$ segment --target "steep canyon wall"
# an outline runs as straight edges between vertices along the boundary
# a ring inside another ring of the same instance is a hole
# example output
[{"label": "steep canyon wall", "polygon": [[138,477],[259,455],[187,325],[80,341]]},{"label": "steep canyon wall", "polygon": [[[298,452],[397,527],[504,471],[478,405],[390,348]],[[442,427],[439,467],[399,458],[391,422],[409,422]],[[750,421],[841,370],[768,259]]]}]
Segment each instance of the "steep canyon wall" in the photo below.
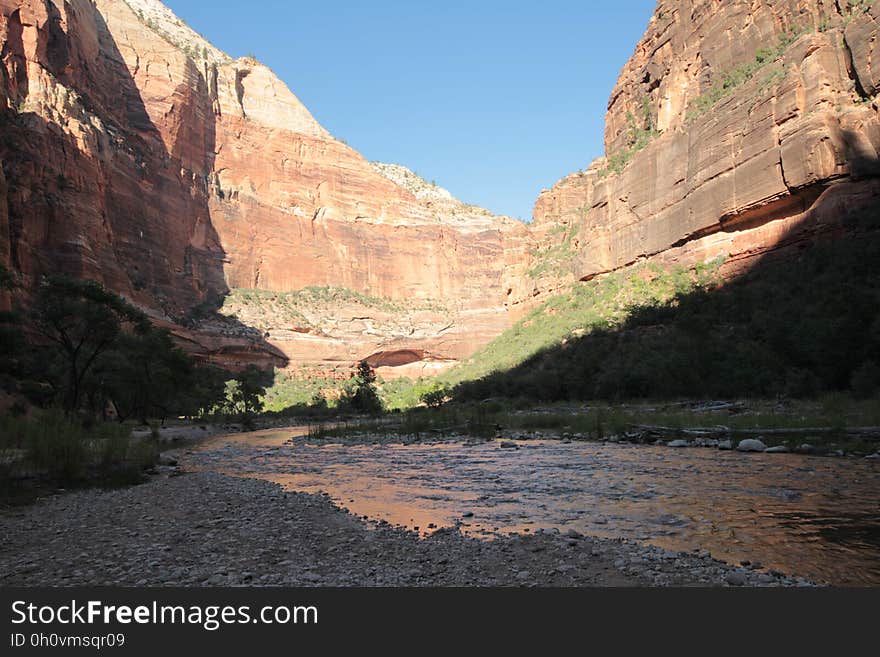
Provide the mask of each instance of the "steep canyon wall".
[{"label": "steep canyon wall", "polygon": [[[530,238],[522,223],[459,204],[456,213],[423,201],[373,168],[358,153],[330,135],[271,71],[252,59],[232,59],[195,33],[156,0],[1,0],[0,5],[0,121],[2,170],[0,208],[0,257],[31,290],[45,273],[60,272],[95,279],[144,307],[159,322],[169,326],[197,353],[235,365],[268,357],[278,363],[305,350],[313,361],[324,359],[320,337],[360,359],[378,350],[420,348],[444,361],[465,355],[506,327],[506,255]],[[279,341],[226,321],[222,331],[188,324],[189,310],[207,300],[216,302],[238,287],[285,292],[309,286],[338,286],[383,299],[440,300],[449,312],[419,336],[365,336],[356,331],[337,336],[310,336],[295,326],[276,326]]]},{"label": "steep canyon wall", "polygon": [[544,235],[543,253],[553,262],[532,273],[538,287],[549,290],[571,280],[583,280],[647,259],[688,264],[718,257],[726,258],[725,270],[732,275],[769,250],[831,231],[850,214],[877,212],[880,139],[874,54],[880,3],[816,1],[661,0],[635,53],[622,72],[609,102],[605,132],[606,154],[583,171],[568,176],[540,195],[534,211],[536,232]]}]

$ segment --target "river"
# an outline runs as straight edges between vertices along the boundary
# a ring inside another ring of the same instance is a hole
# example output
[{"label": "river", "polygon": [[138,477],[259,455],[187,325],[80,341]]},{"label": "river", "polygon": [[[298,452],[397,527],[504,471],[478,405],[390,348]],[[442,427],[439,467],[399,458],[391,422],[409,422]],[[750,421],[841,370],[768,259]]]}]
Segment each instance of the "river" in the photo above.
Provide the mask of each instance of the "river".
[{"label": "river", "polygon": [[574,530],[590,536],[631,539],[678,551],[707,550],[716,558],[733,563],[748,562],[833,585],[880,585],[880,465],[875,461],[782,454],[748,454],[696,448],[675,448],[586,442],[522,441],[516,449],[500,448],[500,442],[360,445],[309,444],[303,429],[291,428],[215,437],[184,456],[186,467],[268,480],[292,490],[328,494],[340,506],[368,519],[404,526],[425,535],[440,527],[458,525],[463,532],[490,540],[493,536],[544,529]]}]

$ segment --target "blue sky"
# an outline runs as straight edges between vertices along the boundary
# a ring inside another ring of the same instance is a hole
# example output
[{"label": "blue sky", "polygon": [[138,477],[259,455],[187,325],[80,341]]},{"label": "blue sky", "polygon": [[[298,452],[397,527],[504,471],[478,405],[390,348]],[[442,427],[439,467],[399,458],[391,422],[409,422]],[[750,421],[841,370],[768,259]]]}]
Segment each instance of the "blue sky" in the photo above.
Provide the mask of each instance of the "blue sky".
[{"label": "blue sky", "polygon": [[275,71],[326,128],[370,159],[403,164],[445,187],[462,200],[529,221],[537,194],[566,174],[584,167],[603,152],[604,114],[612,87],[647,25],[656,0],[505,2],[489,0],[431,2],[388,0],[369,2],[330,0],[315,2],[215,0],[165,0],[178,16],[220,48],[235,57],[252,54]]}]

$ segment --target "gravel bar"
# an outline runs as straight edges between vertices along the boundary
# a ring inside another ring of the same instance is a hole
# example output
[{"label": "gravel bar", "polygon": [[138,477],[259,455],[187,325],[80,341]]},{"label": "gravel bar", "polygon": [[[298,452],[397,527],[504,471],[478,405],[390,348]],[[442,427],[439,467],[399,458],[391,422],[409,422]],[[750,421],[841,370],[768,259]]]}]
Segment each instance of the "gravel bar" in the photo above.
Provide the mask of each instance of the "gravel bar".
[{"label": "gravel bar", "polygon": [[719,562],[705,553],[677,553],[632,542],[590,538],[574,533],[544,532],[485,540],[464,536],[455,528],[442,529],[426,539],[391,525],[366,522],[337,507],[326,496],[284,491],[280,486],[260,480],[232,477],[210,472],[182,474],[172,467],[143,485],[109,491],[89,490],[61,494],[0,514],[0,586],[69,586],[92,585],[149,586],[718,586],[807,586],[807,581]]}]

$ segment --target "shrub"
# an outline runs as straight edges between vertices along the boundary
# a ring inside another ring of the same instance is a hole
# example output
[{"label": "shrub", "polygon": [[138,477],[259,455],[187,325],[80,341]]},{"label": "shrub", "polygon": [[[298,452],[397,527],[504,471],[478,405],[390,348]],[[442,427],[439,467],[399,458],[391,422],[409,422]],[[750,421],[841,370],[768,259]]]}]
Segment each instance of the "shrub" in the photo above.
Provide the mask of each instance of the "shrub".
[{"label": "shrub", "polygon": [[426,392],[421,395],[421,401],[429,407],[438,408],[444,404],[449,398],[450,394],[448,390],[441,388]]},{"label": "shrub", "polygon": [[71,482],[81,478],[85,473],[89,448],[88,436],[80,423],[67,417],[60,411],[53,411],[44,414],[39,420],[33,421],[26,420],[18,425],[18,429],[21,433],[21,441],[29,461],[39,469],[47,471],[50,477],[66,482]]},{"label": "shrub", "polygon": [[76,416],[68,416],[59,410],[49,410],[33,418],[8,416],[0,418],[0,453],[5,453],[7,461],[17,461],[19,474],[30,472],[65,485],[92,481],[104,483],[111,479],[116,483],[131,483],[139,480],[145,467],[154,465],[158,457],[158,445],[154,440],[132,441],[128,427],[115,423],[97,423],[87,429]]}]

